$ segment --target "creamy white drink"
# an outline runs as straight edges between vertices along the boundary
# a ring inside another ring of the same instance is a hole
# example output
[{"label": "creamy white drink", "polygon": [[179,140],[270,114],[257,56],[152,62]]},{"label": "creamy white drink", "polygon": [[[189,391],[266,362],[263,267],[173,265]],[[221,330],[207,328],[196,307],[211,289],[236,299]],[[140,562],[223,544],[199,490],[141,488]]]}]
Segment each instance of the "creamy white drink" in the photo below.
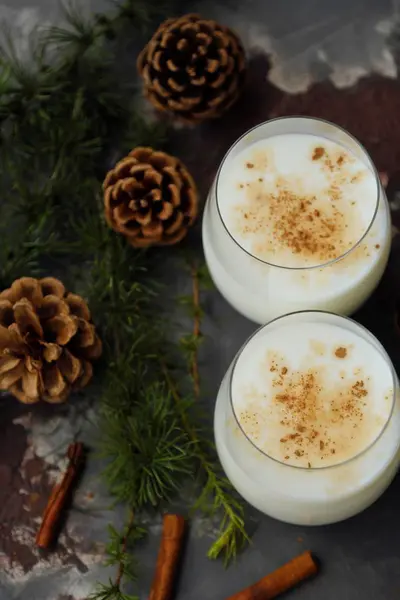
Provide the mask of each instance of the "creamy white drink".
[{"label": "creamy white drink", "polygon": [[327,524],[347,518],[361,511],[377,499],[394,477],[400,461],[400,406],[394,369],[383,348],[371,334],[353,321],[327,313],[310,312],[292,313],[272,322],[257,332],[245,345],[228,371],[219,391],[215,415],[215,435],[219,456],[227,475],[240,494],[258,509],[278,519],[297,524]]},{"label": "creamy white drink", "polygon": [[237,142],[224,159],[205,208],[203,223],[203,244],[208,267],[216,285],[228,301],[240,312],[254,321],[262,323],[293,310],[312,308],[347,314],[354,312],[371,293],[379,281],[387,263],[391,237],[389,212],[386,199],[371,161],[363,149],[350,135],[331,124],[307,118],[288,118],[268,122],[252,130]]}]

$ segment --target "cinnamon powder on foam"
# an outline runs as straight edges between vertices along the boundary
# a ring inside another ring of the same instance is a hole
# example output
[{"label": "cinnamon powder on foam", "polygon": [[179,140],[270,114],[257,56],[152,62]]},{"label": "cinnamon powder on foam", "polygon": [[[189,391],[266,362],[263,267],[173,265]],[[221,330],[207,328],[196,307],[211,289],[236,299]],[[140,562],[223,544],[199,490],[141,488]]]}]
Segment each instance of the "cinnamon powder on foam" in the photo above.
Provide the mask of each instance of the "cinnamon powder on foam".
[{"label": "cinnamon powder on foam", "polygon": [[[292,370],[284,364],[283,356],[270,360],[269,371],[274,374],[272,382],[272,397],[268,409],[271,415],[279,414],[279,423],[282,433],[279,443],[279,455],[273,455],[274,458],[307,467],[315,467],[338,463],[348,459],[357,454],[367,446],[370,433],[370,425],[364,422],[365,411],[369,392],[369,377],[364,377],[359,374],[353,377],[347,377],[332,387],[327,386],[327,379],[324,367],[312,368],[305,370]],[[258,445],[264,436],[260,424],[260,398],[255,398],[253,405],[249,397],[248,409],[241,411],[239,419],[248,436]],[[346,358],[341,346],[338,350],[337,358]],[[268,448],[260,448],[267,452]]]},{"label": "cinnamon powder on foam", "polygon": [[[239,184],[239,188],[244,188],[246,193],[246,205],[237,207],[238,213],[237,229],[242,237],[253,237],[252,250],[257,257],[268,259],[273,255],[277,244],[295,254],[318,263],[328,262],[346,253],[357,240],[352,231],[355,225],[350,222],[350,215],[342,213],[343,193],[341,188],[342,184],[356,183],[362,175],[348,170],[347,165],[354,162],[354,158],[343,150],[328,150],[322,146],[317,146],[312,149],[311,159],[319,164],[321,169],[327,176],[330,185],[318,196],[311,194],[303,194],[296,191],[301,188],[301,183],[276,175],[272,190],[267,190],[262,176],[251,182]],[[262,157],[259,150],[252,161],[244,164],[250,171],[268,169],[270,173],[274,172],[273,160],[266,156]],[[261,234],[272,229],[272,235],[266,238]],[[330,200],[322,206],[320,201],[322,196]]]}]

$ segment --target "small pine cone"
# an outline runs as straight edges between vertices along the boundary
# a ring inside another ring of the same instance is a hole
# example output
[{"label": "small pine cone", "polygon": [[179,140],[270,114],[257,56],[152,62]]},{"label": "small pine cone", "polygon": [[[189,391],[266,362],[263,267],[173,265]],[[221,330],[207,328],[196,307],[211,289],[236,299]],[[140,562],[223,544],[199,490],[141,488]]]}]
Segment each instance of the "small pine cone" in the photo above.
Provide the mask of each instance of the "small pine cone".
[{"label": "small pine cone", "polygon": [[58,280],[50,277],[38,280],[33,278],[25,277],[15,281],[10,288],[0,293],[0,389],[9,391],[23,403],[35,403],[42,399],[51,403],[64,402],[72,389],[84,388],[92,377],[92,361],[100,356],[102,349],[102,344],[96,333],[87,304],[80,296],[66,292],[64,285]]},{"label": "small pine cone", "polygon": [[159,110],[172,112],[178,119],[188,123],[197,123],[220,115],[236,101],[243,85],[245,69],[245,54],[239,38],[232,30],[212,20],[203,19],[197,15],[189,14],[176,19],[169,19],[160,26],[139,56],[137,64],[138,70],[144,81],[144,92],[151,103]]},{"label": "small pine cone", "polygon": [[163,152],[155,151],[151,148],[138,147],[118,163],[107,175],[103,185],[106,222],[116,231],[123,234],[133,247],[147,247],[153,245],[171,245],[181,241],[196,218],[198,210],[198,201],[195,183],[186,168],[178,159]]}]

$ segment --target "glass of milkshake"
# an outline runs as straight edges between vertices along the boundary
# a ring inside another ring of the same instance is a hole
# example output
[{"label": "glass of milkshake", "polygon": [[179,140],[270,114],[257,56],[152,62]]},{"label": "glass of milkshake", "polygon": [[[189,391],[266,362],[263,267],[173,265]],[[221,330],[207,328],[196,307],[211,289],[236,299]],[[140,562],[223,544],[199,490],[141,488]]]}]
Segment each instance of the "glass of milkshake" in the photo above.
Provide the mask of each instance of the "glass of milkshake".
[{"label": "glass of milkshake", "polygon": [[223,160],[209,195],[203,217],[203,245],[208,268],[217,287],[228,302],[246,317],[261,324],[289,312],[306,309],[325,310],[345,315],[352,314],[370,295],[380,280],[388,260],[391,240],[390,214],[386,197],[375,168],[365,149],[348,133],[334,124],[313,118],[291,117],[271,120],[256,127],[245,134],[232,146]]},{"label": "glass of milkshake", "polygon": [[279,520],[302,525],[323,525],[346,519],[365,509],[379,497],[394,478],[400,462],[400,406],[398,382],[393,366],[383,347],[371,333],[351,319],[320,311],[304,311],[289,314],[272,321],[256,331],[244,345],[231,364],[221,385],[216,403],[214,427],[217,449],[224,470],[238,492],[257,509]]}]

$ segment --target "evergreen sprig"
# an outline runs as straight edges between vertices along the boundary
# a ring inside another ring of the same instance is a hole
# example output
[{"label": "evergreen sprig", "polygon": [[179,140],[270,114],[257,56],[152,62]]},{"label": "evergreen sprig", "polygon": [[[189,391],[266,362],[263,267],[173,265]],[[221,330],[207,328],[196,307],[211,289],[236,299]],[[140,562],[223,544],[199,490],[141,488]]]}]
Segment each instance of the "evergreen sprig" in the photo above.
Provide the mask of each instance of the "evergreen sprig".
[{"label": "evergreen sprig", "polygon": [[122,532],[117,531],[111,524],[108,529],[109,537],[109,542],[106,548],[107,559],[105,563],[106,566],[116,566],[119,570],[119,575],[116,582],[119,584],[123,576],[130,581],[136,581],[138,577],[139,571],[138,561],[132,556],[131,551],[135,544],[146,536],[147,530],[142,526],[135,523],[135,514],[131,511],[128,518],[128,522],[125,528]]},{"label": "evergreen sprig", "polygon": [[182,426],[192,444],[195,459],[200,469],[200,477],[202,484],[202,491],[192,507],[192,512],[201,511],[211,517],[220,517],[219,533],[217,538],[209,548],[208,557],[215,560],[222,554],[227,565],[239,552],[249,540],[245,527],[243,506],[236,496],[229,480],[223,475],[222,470],[217,458],[215,446],[210,440],[206,430],[201,426],[201,417],[194,421],[189,416],[199,411],[185,411],[183,407],[183,401],[168,369],[164,363],[163,368],[165,378],[171,394],[175,401],[177,410],[180,415]]},{"label": "evergreen sprig", "polygon": [[[116,5],[114,13],[90,18],[80,13],[72,3],[65,7],[65,27],[53,27],[38,34],[28,62],[23,61],[12,44],[0,50],[0,149],[2,202],[0,206],[0,282],[3,288],[22,275],[38,276],[51,273],[62,277],[67,286],[86,297],[104,343],[99,414],[100,449],[107,461],[103,475],[116,502],[125,502],[129,510],[126,527],[120,532],[110,528],[107,562],[116,568],[115,578],[97,588],[90,600],[137,600],[125,592],[125,581],[134,580],[139,572],[132,552],[144,533],[140,523],[144,510],[162,509],[182,489],[182,485],[196,473],[200,490],[193,509],[220,519],[219,535],[208,552],[211,559],[223,554],[227,562],[233,558],[247,539],[244,525],[243,508],[222,472],[210,436],[210,427],[201,414],[201,396],[198,351],[203,340],[201,332],[201,292],[210,280],[203,266],[191,264],[185,271],[192,284],[192,295],[180,300],[193,320],[189,331],[183,335],[177,348],[165,327],[160,290],[153,268],[152,254],[135,250],[108,228],[103,218],[101,182],[109,165],[136,145],[163,146],[169,133],[164,125],[147,122],[135,108],[135,82],[122,80],[116,75],[115,63],[117,50],[111,41],[122,31],[142,32],[162,16],[165,5],[156,0],[127,0]],[[186,386],[189,372],[191,386]]]},{"label": "evergreen sprig", "polygon": [[208,557],[214,559],[223,554],[226,565],[233,559],[249,540],[245,527],[243,506],[236,496],[231,484],[223,473],[217,457],[215,446],[207,434],[208,427],[199,407],[201,393],[198,352],[203,340],[201,329],[203,313],[200,296],[202,291],[210,289],[213,285],[205,264],[198,264],[192,260],[189,264],[187,269],[191,277],[192,293],[179,299],[193,321],[193,331],[181,337],[180,343],[185,355],[191,378],[195,403],[190,406],[190,416],[194,417],[191,421],[182,409],[182,399],[169,371],[164,362],[163,367],[164,375],[181,417],[182,425],[192,443],[196,459],[199,463],[202,480],[202,490],[193,507],[192,512],[201,511],[207,514],[212,518],[220,516],[219,535],[208,550]]},{"label": "evergreen sprig", "polygon": [[[105,437],[102,443],[104,453],[109,459],[109,463],[104,472],[104,476],[113,495],[135,509],[142,509],[149,506],[158,506],[161,502],[166,503],[180,488],[180,483],[184,476],[190,476],[192,472],[192,460],[193,456],[187,436],[180,427],[176,417],[176,411],[166,388],[157,383],[141,386],[135,380],[133,388],[127,386],[125,380],[122,395],[127,394],[126,399],[122,399],[122,403],[130,402],[129,410],[124,410],[113,402],[108,405],[108,396],[103,404],[104,431]],[[135,374],[135,379],[141,375]]]},{"label": "evergreen sprig", "polygon": [[120,585],[112,581],[111,579],[105,584],[101,583],[97,584],[95,591],[86,600],[140,600],[138,596],[124,593],[121,589]]}]

